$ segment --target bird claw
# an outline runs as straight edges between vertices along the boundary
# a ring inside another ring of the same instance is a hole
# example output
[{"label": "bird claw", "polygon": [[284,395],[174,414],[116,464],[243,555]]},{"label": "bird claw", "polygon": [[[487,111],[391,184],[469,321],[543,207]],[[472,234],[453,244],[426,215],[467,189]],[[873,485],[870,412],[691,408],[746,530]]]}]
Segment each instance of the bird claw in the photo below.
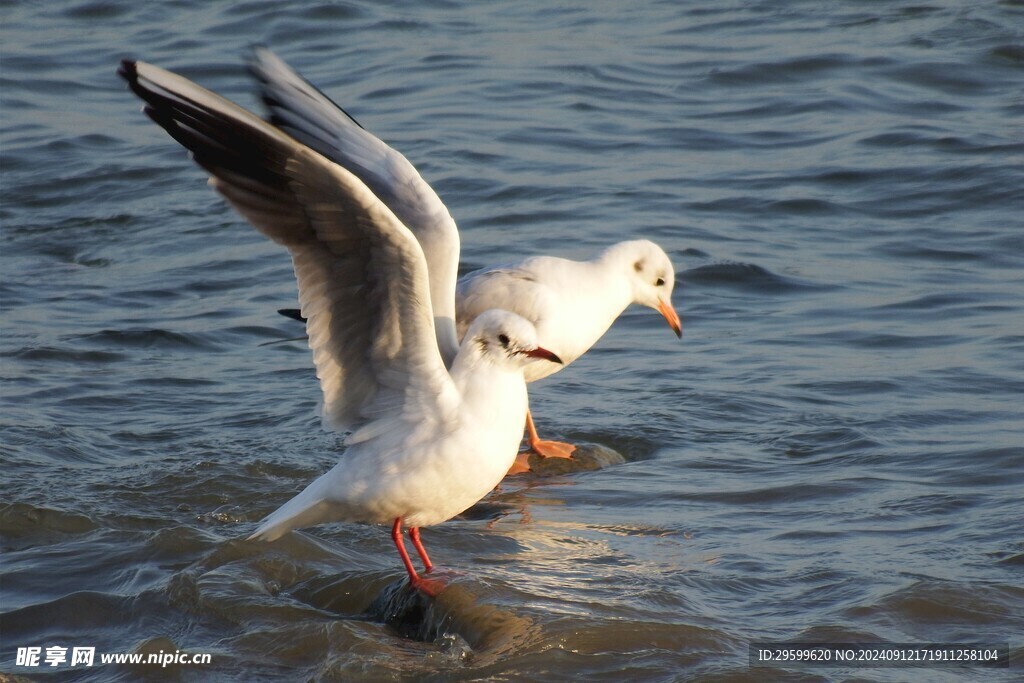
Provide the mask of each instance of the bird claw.
[{"label": "bird claw", "polygon": [[414,580],[410,580],[410,584],[413,589],[425,595],[430,598],[436,598],[448,585],[448,581],[440,578],[428,578],[418,577]]}]

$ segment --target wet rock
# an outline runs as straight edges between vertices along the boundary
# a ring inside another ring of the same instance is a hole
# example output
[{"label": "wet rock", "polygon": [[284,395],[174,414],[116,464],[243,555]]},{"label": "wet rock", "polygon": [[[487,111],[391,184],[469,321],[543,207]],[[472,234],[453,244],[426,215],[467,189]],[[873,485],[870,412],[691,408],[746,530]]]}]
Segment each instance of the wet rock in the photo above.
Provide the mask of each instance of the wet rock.
[{"label": "wet rock", "polygon": [[479,597],[480,587],[467,577],[459,574],[434,572],[430,576],[444,581],[448,585],[437,596],[432,598],[410,587],[405,579],[386,586],[364,612],[364,617],[387,624],[403,637],[437,644],[449,655],[465,660],[475,654],[501,652],[511,647],[532,629],[531,620],[482,601]]},{"label": "wet rock", "polygon": [[621,454],[614,450],[599,444],[587,443],[576,443],[577,448],[571,458],[547,458],[531,453],[529,460],[532,473],[539,476],[549,476],[596,470],[612,465],[623,464],[626,460]]}]

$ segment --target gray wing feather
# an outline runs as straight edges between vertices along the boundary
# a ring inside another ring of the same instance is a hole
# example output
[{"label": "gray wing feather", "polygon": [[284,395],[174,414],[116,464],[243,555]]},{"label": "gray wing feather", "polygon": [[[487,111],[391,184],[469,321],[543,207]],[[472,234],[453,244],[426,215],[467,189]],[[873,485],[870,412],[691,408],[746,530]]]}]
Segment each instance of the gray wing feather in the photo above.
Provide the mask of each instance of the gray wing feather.
[{"label": "gray wing feather", "polygon": [[455,222],[439,197],[404,156],[364,129],[346,112],[269,50],[256,47],[250,62],[250,70],[260,83],[262,98],[269,111],[269,121],[300,142],[354,174],[410,229],[420,243],[427,261],[438,342],[446,362],[449,366],[458,348],[454,333],[455,300],[454,288],[459,256],[459,236]]}]

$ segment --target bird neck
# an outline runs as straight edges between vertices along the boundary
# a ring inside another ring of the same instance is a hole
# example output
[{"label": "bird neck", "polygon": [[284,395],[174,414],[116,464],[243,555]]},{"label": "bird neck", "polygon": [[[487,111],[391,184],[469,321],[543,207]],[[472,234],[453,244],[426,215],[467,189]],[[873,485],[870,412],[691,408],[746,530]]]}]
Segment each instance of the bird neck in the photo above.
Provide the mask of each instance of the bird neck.
[{"label": "bird neck", "polygon": [[450,374],[457,387],[461,389],[466,386],[476,377],[482,377],[493,379],[506,375],[514,376],[518,373],[516,369],[499,362],[482,347],[478,341],[472,340],[467,337],[461,345],[451,365]]},{"label": "bird neck", "polygon": [[585,263],[586,268],[580,279],[582,286],[592,292],[591,296],[600,299],[604,304],[601,308],[609,317],[608,321],[601,320],[609,326],[633,301],[635,297],[632,280],[629,276],[632,266],[627,255],[609,249],[597,258]]},{"label": "bird neck", "polygon": [[488,425],[517,425],[520,434],[527,407],[526,386],[522,368],[495,362],[471,342],[461,347],[451,369],[451,377],[460,395],[466,411]]}]

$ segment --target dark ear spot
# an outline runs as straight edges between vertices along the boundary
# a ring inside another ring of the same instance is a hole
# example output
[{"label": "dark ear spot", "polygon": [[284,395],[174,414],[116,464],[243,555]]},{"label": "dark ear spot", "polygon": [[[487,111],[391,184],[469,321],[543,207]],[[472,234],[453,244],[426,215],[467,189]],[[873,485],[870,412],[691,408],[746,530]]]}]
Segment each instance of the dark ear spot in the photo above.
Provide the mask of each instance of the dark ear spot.
[{"label": "dark ear spot", "polygon": [[633,266],[635,271],[639,273],[643,270],[644,266],[644,262],[643,260],[639,260],[635,262]]}]

